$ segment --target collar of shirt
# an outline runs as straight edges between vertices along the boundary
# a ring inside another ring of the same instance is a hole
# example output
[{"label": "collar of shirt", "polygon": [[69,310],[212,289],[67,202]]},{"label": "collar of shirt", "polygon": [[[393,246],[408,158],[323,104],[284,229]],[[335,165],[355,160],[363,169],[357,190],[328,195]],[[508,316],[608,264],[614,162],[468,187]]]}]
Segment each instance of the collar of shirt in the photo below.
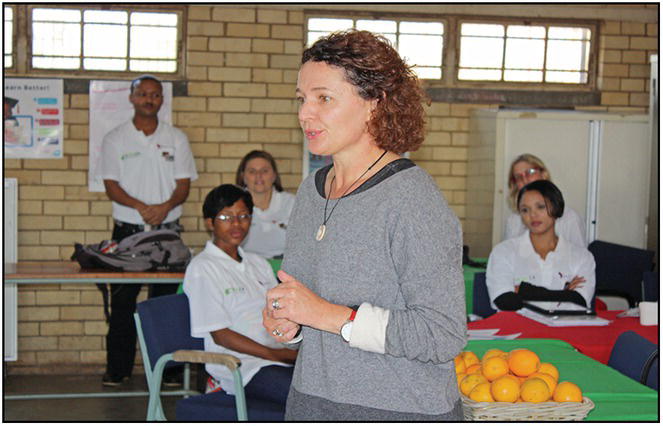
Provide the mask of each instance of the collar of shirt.
[{"label": "collar of shirt", "polygon": [[538,260],[542,262],[546,262],[552,260],[561,255],[561,253],[565,251],[567,243],[562,236],[558,236],[558,242],[556,248],[547,255],[545,260],[541,258],[535,250],[530,239],[529,232],[525,232],[519,237],[518,246],[518,255],[521,257],[526,258],[534,256]]},{"label": "collar of shirt", "polygon": [[[211,255],[220,259],[218,260],[228,263],[229,267],[235,268],[241,271],[244,271],[246,267],[246,261],[239,262],[232,258],[224,251],[214,244],[212,240],[206,241],[205,251]],[[245,260],[245,253],[242,247],[238,247],[238,252],[242,259]]]}]

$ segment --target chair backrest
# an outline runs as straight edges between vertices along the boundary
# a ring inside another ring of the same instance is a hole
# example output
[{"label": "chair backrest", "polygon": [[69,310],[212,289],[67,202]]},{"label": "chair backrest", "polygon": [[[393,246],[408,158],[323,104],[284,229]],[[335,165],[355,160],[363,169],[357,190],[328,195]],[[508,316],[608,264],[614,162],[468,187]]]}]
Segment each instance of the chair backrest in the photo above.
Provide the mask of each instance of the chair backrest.
[{"label": "chair backrest", "polygon": [[658,346],[633,331],[626,331],[619,335],[612,349],[608,363],[609,366],[619,371],[623,374],[641,383],[646,384],[652,367],[659,357]]},{"label": "chair backrest", "polygon": [[180,349],[199,350],[204,350],[204,341],[200,338],[191,337],[189,303],[186,294],[176,294],[151,298],[137,304],[137,313],[140,321],[146,348],[148,352],[150,365],[153,369],[157,361],[163,354],[170,353]]},{"label": "chair backrest", "polygon": [[491,305],[486,283],[486,272],[476,272],[474,276],[473,287],[473,313],[482,317],[486,318],[496,313],[497,311],[491,307]]},{"label": "chair backrest", "polygon": [[660,376],[659,371],[659,366],[660,356],[657,356],[653,362],[647,376],[645,384],[649,387],[658,391],[659,389],[659,380]]},{"label": "chair backrest", "polygon": [[660,288],[659,287],[659,272],[653,271],[645,271],[643,277],[643,288],[644,292],[643,296],[643,300],[648,301],[658,301],[659,299]]},{"label": "chair backrest", "polygon": [[627,299],[631,307],[636,306],[637,302],[643,300],[642,283],[644,272],[653,270],[654,252],[637,248],[596,240],[587,247],[594,257],[596,264],[596,294],[601,294],[621,296]]}]

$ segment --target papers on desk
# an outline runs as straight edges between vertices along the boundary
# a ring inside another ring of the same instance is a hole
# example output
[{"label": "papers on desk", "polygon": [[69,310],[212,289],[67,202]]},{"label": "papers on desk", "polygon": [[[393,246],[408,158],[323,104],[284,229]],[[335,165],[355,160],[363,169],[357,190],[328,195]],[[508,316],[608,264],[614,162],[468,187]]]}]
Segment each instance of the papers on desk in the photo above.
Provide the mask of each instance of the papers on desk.
[{"label": "papers on desk", "polygon": [[528,318],[546,325],[553,327],[582,326],[604,326],[610,324],[610,321],[599,317],[595,315],[557,315],[551,316],[538,313],[526,308],[524,308],[517,311],[517,313]]},{"label": "papers on desk", "polygon": [[472,329],[474,330],[467,329],[468,340],[511,340],[515,339],[521,335],[521,333],[517,333],[509,335],[497,335],[500,329]]}]

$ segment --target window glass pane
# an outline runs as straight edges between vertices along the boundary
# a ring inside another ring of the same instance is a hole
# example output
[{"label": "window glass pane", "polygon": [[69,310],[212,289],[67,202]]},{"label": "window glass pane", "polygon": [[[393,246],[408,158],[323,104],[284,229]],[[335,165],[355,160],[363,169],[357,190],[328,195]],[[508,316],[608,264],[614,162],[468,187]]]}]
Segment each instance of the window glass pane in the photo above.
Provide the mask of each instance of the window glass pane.
[{"label": "window glass pane", "polygon": [[358,20],[355,27],[359,30],[364,30],[373,32],[378,33],[395,33],[396,31],[397,25],[395,21],[379,20]]},{"label": "window glass pane", "polygon": [[399,53],[403,56],[407,57],[407,64],[440,66],[442,63],[442,36],[422,35],[401,35],[399,41]]},{"label": "window glass pane", "polygon": [[419,78],[424,79],[440,79],[442,76],[441,68],[437,67],[433,68],[434,67],[413,67],[413,69]]},{"label": "window glass pane", "polygon": [[442,35],[444,29],[442,23],[434,22],[400,22],[400,33],[421,34],[427,34]]},{"label": "window glass pane", "polygon": [[584,72],[572,72],[550,71],[546,71],[546,82],[551,83],[563,83],[586,84],[588,81],[588,73]]},{"label": "window glass pane", "polygon": [[591,36],[591,32],[589,29],[585,28],[559,27],[550,27],[548,33],[548,37],[551,39],[561,39],[584,40],[590,40]]},{"label": "window glass pane", "polygon": [[109,23],[126,24],[128,21],[128,13],[124,11],[112,11],[90,10],[86,10],[84,13],[84,22],[89,23]]},{"label": "window glass pane", "polygon": [[155,13],[135,12],[131,14],[131,25],[165,26],[173,26],[173,27],[177,25],[177,14],[171,13]]},{"label": "window glass pane", "polygon": [[[84,27],[84,56],[93,57],[126,57],[127,53],[127,27],[118,25],[86,24]],[[108,43],[108,40],[113,40],[113,43]]]},{"label": "window glass pane", "polygon": [[36,8],[32,10],[32,17],[33,21],[65,22],[81,22],[81,13],[79,10],[71,9]]},{"label": "window glass pane", "polygon": [[80,58],[45,57],[33,56],[32,63],[33,68],[60,69],[76,69],[80,68]]},{"label": "window glass pane", "polygon": [[315,43],[318,39],[327,35],[331,33],[331,31],[327,32],[316,31],[312,31],[308,33],[307,40],[307,46],[310,46]]},{"label": "window glass pane", "polygon": [[34,55],[79,56],[81,48],[80,31],[80,24],[52,23],[45,23],[35,22],[33,25],[33,43],[32,50]]},{"label": "window glass pane", "polygon": [[525,26],[511,25],[507,27],[507,37],[530,38],[545,38],[545,27],[539,26]]},{"label": "window glass pane", "polygon": [[135,57],[144,58],[164,58],[173,59],[177,58],[177,28],[132,26],[131,31],[131,42],[130,55],[133,59]]},{"label": "window glass pane", "polygon": [[588,68],[588,51],[585,47],[588,43],[580,41],[570,41],[550,40],[548,43],[547,60],[547,68],[553,70],[581,70],[586,71]]},{"label": "window glass pane", "polygon": [[461,35],[489,36],[502,37],[504,36],[504,26],[495,24],[485,24],[463,23],[461,26]]},{"label": "window glass pane", "polygon": [[501,78],[501,74],[502,74],[500,70],[491,70],[469,69],[465,69],[461,68],[459,71],[458,78],[461,80],[480,80],[499,81]]},{"label": "window glass pane", "polygon": [[495,38],[461,37],[460,62],[460,67],[478,67],[497,68],[502,66],[503,38]]},{"label": "window glass pane", "polygon": [[543,69],[544,59],[545,40],[532,39],[507,39],[505,57],[505,68]]},{"label": "window glass pane", "polygon": [[[13,52],[13,9],[9,7],[4,7],[4,44],[5,62],[9,56],[11,61],[11,55]],[[7,67],[7,64],[4,65]]]},{"label": "window glass pane", "polygon": [[543,71],[535,71],[513,70],[505,70],[504,75],[504,81],[523,82],[541,82],[543,78]]},{"label": "window glass pane", "polygon": [[83,59],[83,67],[88,70],[103,70],[122,71],[126,71],[126,59],[108,59],[88,58]]},{"label": "window glass pane", "polygon": [[157,72],[173,72],[177,71],[177,66],[176,61],[160,61],[138,60],[130,60],[130,71],[141,71],[148,72],[146,71]]},{"label": "window glass pane", "polygon": [[308,29],[311,31],[315,31],[330,32],[338,30],[352,28],[353,26],[353,21],[350,19],[317,18],[312,18],[308,20]]}]

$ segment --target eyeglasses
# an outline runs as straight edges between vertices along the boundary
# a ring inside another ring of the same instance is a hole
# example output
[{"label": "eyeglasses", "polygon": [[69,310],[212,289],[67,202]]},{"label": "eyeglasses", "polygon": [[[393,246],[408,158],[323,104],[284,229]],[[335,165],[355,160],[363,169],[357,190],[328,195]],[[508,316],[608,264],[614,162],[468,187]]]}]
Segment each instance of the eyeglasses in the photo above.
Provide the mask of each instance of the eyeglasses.
[{"label": "eyeglasses", "polygon": [[216,217],[220,220],[220,221],[228,223],[234,221],[232,220],[237,220],[241,222],[246,222],[251,220],[252,214],[230,215],[224,215],[222,214]]},{"label": "eyeglasses", "polygon": [[512,177],[513,181],[518,182],[524,182],[526,178],[527,178],[541,171],[539,168],[530,168],[518,174],[514,174]]}]

